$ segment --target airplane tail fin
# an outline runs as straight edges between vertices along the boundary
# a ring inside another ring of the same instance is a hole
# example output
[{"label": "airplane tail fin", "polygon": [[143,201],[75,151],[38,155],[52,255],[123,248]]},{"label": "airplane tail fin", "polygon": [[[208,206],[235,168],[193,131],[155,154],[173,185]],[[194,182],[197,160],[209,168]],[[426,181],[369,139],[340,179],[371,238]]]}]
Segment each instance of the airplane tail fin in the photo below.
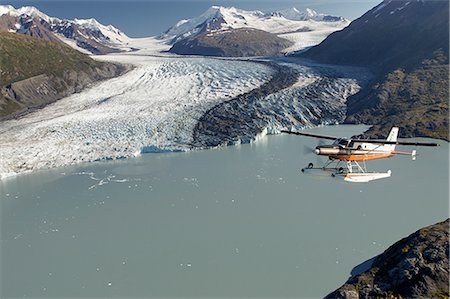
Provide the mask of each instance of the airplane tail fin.
[{"label": "airplane tail fin", "polygon": [[[399,129],[398,127],[392,127],[392,128],[387,138],[387,141],[397,141],[397,140]],[[395,150],[396,145],[394,144],[390,145],[386,145],[388,146],[392,149],[390,150]]]}]

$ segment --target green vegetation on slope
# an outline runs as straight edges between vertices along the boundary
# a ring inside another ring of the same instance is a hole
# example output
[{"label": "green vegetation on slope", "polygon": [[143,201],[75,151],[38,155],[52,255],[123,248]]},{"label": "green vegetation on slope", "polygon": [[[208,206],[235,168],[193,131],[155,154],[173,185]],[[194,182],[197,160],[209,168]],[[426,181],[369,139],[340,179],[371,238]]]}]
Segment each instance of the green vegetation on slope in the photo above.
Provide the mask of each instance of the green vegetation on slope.
[{"label": "green vegetation on slope", "polygon": [[98,62],[92,59],[87,55],[73,49],[66,45],[20,34],[5,32],[0,32],[0,119],[14,117],[19,114],[28,112],[34,109],[39,108],[81,90],[95,81],[114,77],[124,72],[126,67],[104,62]]},{"label": "green vegetation on slope", "polygon": [[88,56],[61,43],[55,43],[19,34],[6,32],[0,32],[0,86],[3,86],[38,75],[43,74],[58,76],[62,76],[63,72],[69,70],[82,71],[100,66],[101,63],[95,61]]},{"label": "green vegetation on slope", "polygon": [[409,72],[402,69],[398,69],[388,74],[384,80],[361,93],[348,99],[348,113],[347,122],[355,122],[375,124],[367,133],[368,136],[380,138],[387,136],[391,126],[396,125],[401,127],[402,137],[428,137],[449,140],[448,122],[449,108],[449,64],[437,64],[421,67]]}]

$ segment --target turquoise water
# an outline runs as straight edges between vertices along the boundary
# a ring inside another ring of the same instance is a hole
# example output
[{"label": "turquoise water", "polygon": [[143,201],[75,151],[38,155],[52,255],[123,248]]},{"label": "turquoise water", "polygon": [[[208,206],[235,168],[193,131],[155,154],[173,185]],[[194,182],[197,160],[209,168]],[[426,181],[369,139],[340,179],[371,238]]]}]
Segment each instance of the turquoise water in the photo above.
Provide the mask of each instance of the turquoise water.
[{"label": "turquoise water", "polygon": [[[348,278],[353,267],[382,252],[390,245],[422,227],[448,218],[448,143],[442,142],[440,148],[418,148],[418,159],[412,162],[410,157],[398,157],[368,163],[369,170],[392,171],[392,178],[361,184],[344,183],[331,178],[305,175],[299,170],[311,161],[316,163],[316,156],[304,153],[304,147],[314,147],[318,141],[313,139],[279,135],[267,137],[256,144],[185,153],[149,154],[126,160],[86,164],[23,175],[0,182],[1,228],[1,297],[83,297],[155,297],[288,297],[307,298],[323,296],[338,287]],[[363,126],[332,126],[310,130],[316,133],[349,136],[363,131]]]}]

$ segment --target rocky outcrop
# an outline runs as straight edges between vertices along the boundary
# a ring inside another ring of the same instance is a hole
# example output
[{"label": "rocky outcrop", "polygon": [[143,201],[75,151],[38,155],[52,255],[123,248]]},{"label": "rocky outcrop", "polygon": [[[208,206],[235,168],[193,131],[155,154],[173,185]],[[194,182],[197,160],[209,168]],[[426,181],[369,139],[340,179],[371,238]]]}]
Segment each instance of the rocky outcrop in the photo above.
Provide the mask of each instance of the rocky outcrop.
[{"label": "rocky outcrop", "polygon": [[183,55],[195,55],[212,56],[235,57],[268,56],[280,55],[283,52],[281,51],[294,44],[291,41],[281,38],[274,34],[261,30],[249,28],[241,28],[237,29],[230,29],[225,31],[207,32],[194,37],[181,40],[175,43],[169,51],[170,52]]},{"label": "rocky outcrop", "polygon": [[325,298],[345,298],[349,299],[372,298],[449,298],[449,218],[447,220],[421,229],[407,237],[397,242],[380,255],[376,257],[370,269],[351,278],[341,287],[327,296]]}]

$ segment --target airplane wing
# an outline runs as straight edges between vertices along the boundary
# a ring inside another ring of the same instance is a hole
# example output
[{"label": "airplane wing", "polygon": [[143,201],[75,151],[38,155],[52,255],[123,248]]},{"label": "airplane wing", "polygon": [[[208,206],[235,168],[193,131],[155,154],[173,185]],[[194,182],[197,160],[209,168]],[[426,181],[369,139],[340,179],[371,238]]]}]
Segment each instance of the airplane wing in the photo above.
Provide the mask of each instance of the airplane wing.
[{"label": "airplane wing", "polygon": [[[439,144],[435,143],[413,142],[391,141],[384,140],[370,139],[347,139],[356,142],[361,142],[377,144],[393,144],[398,145],[419,146],[431,146],[429,147],[439,146]],[[293,131],[281,130],[282,133],[292,134],[304,136],[308,137],[312,137],[322,139],[334,140],[339,139],[338,137],[308,133],[302,132]]]},{"label": "airplane wing", "polygon": [[399,145],[418,146],[439,146],[439,144],[435,143],[412,142],[392,141],[382,140],[370,139],[351,139],[351,141],[358,142],[370,143],[377,144],[392,144]]},{"label": "airplane wing", "polygon": [[337,137],[330,136],[324,135],[314,134],[301,132],[291,131],[281,130],[282,133],[292,134],[304,136],[317,138],[322,139],[335,140],[339,138]]}]

